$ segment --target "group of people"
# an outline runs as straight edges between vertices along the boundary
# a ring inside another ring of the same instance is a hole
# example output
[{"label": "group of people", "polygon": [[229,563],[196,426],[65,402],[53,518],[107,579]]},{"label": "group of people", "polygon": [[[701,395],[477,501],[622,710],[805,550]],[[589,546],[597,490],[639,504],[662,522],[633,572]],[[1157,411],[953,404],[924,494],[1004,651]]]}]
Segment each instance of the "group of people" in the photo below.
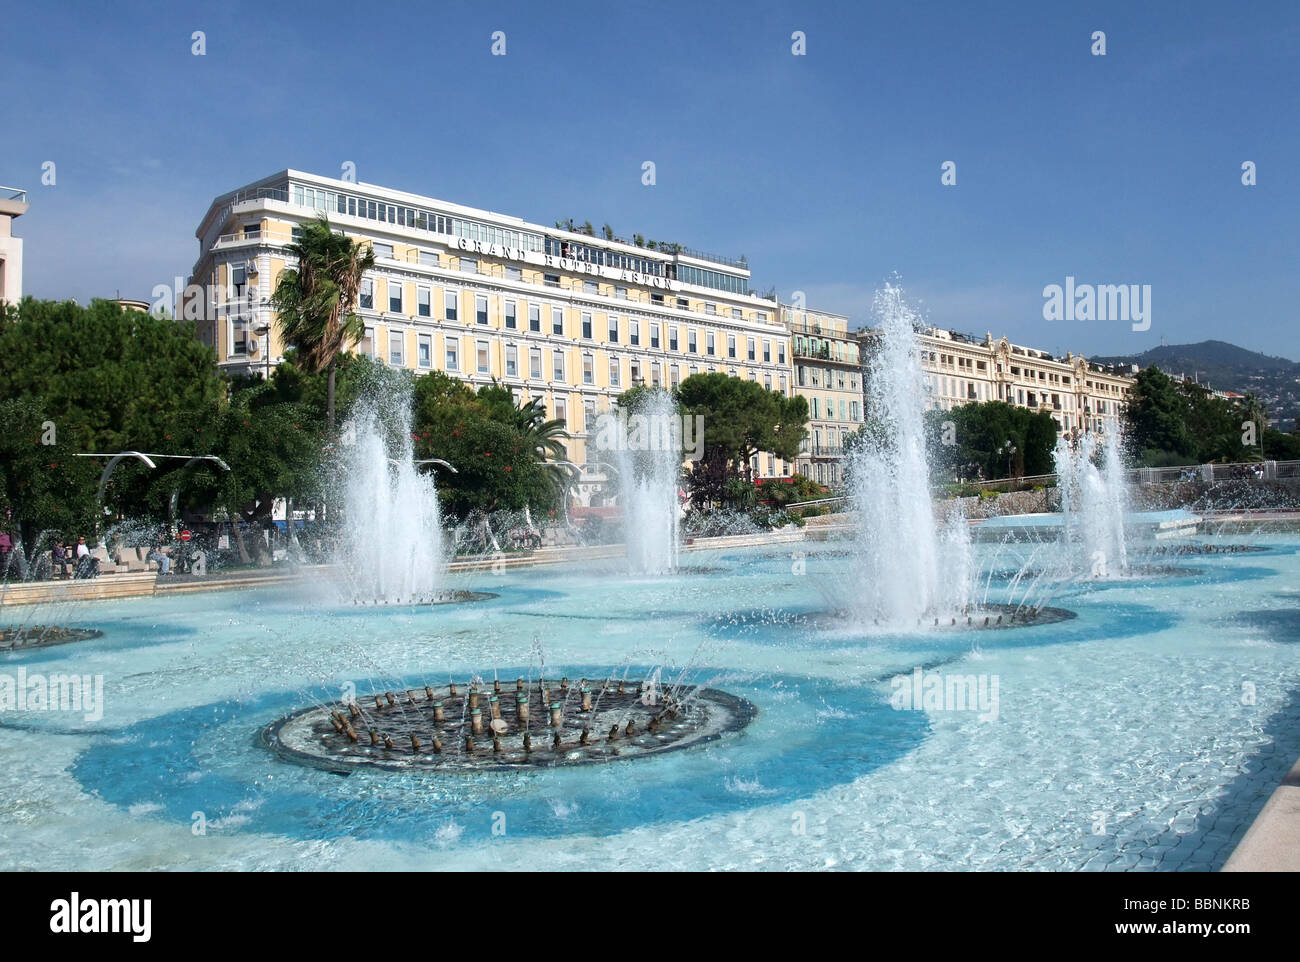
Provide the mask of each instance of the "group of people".
[{"label": "group of people", "polygon": [[70,577],[69,566],[73,567],[73,577],[82,578],[96,577],[99,573],[99,560],[93,556],[84,536],[79,538],[75,545],[66,544],[62,539],[56,539],[51,550],[52,566],[59,569],[56,577],[63,579]]}]

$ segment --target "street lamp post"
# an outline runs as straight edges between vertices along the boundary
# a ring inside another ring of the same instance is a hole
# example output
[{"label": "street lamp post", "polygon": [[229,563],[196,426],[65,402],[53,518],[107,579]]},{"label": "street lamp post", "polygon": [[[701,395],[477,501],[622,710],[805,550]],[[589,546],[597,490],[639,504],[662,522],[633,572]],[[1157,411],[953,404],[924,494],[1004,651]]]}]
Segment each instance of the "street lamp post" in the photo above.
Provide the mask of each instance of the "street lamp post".
[{"label": "street lamp post", "polygon": [[265,338],[265,345],[263,349],[265,357],[265,374],[264,379],[269,382],[270,366],[270,334],[271,328],[269,323],[255,328],[254,333]]},{"label": "street lamp post", "polygon": [[1017,447],[1008,439],[999,449],[999,454],[1004,454],[1007,458],[1007,477],[1010,478],[1012,474],[1012,461],[1017,451]]}]

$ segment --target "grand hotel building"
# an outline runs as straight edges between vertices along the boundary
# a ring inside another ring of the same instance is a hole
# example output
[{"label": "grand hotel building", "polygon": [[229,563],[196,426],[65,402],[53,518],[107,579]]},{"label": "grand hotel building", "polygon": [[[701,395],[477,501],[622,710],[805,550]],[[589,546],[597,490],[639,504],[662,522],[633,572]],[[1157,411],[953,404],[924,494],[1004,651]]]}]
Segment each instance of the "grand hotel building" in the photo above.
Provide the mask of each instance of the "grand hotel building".
[{"label": "grand hotel building", "polygon": [[[743,259],[722,258],[673,246],[669,252],[531,223],[516,218],[391,189],[286,170],[215,198],[198,228],[199,256],[177,311],[184,318],[201,318],[200,335],[215,351],[220,365],[233,373],[255,373],[281,360],[283,348],[268,300],[290,257],[286,249],[303,223],[325,213],[336,228],[373,245],[377,263],[364,279],[358,312],[365,322],[365,336],[358,349],[394,366],[420,372],[440,370],[478,386],[497,378],[522,399],[543,398],[550,416],[566,421],[570,432],[569,460],[587,467],[576,490],[582,496],[602,477],[598,452],[588,451],[589,431],[621,392],[637,384],[675,386],[693,373],[724,372],[791,394],[791,341],[776,301],[750,293],[750,271]],[[785,475],[793,466],[776,462],[757,466],[762,474]]]}]

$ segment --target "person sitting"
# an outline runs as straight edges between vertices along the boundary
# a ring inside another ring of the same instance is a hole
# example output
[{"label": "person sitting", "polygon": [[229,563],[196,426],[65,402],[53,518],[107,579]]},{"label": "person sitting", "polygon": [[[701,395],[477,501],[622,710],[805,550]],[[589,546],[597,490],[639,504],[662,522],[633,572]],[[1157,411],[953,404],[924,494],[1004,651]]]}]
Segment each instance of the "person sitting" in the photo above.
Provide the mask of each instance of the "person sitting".
[{"label": "person sitting", "polygon": [[147,560],[158,563],[159,567],[159,573],[162,575],[170,575],[172,562],[166,548],[159,546],[154,546],[146,557]]},{"label": "person sitting", "polygon": [[79,538],[76,548],[76,578],[92,578],[99,576],[99,560],[91,555],[90,550],[86,543],[85,536]]},{"label": "person sitting", "polygon": [[56,540],[52,548],[52,558],[53,566],[59,568],[59,579],[66,579],[69,577],[70,553],[68,549],[61,540]]}]

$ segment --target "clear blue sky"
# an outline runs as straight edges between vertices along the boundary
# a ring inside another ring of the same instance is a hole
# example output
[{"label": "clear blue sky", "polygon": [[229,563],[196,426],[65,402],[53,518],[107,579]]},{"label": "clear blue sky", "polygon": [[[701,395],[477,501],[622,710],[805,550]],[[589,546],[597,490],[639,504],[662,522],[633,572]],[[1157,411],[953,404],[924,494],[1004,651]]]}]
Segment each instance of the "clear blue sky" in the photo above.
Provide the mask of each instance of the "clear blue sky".
[{"label": "clear blue sky", "polygon": [[[909,3],[828,5],[694,2],[334,4],[44,4],[3,11],[0,183],[30,190],[31,211],[15,224],[26,245],[25,288],[38,297],[149,296],[154,286],[188,273],[198,249],[193,231],[213,196],[288,166],[336,176],[345,160],[357,164],[358,179],[551,223],[565,217],[750,259],[755,289],[805,290],[810,306],[868,320],[871,291],[896,272],[935,323],[1060,351],[1108,354],[1213,338],[1300,359],[1300,244],[1299,3]],[[1068,276],[1090,284],[1151,284],[1152,328],[1135,334],[1125,322],[1044,321],[1042,288]],[[1092,31],[1106,31],[1107,56],[1090,55]],[[957,186],[940,185],[940,164],[957,163]],[[506,33],[506,57],[490,55],[492,31]],[[1241,185],[1241,163],[1256,163],[1258,186]],[[190,54],[194,30],[206,32],[206,57]],[[790,53],[794,30],[807,34],[807,56]],[[657,185],[641,185],[641,163],[657,164]],[[56,162],[57,185],[40,185],[44,161]]]}]

